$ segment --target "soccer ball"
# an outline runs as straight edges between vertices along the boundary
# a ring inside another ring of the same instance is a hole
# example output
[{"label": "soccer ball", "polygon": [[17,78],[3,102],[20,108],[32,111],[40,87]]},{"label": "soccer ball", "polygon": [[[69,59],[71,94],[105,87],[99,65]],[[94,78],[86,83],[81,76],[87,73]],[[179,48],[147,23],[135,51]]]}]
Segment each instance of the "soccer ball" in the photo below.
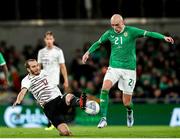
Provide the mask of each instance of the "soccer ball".
[{"label": "soccer ball", "polygon": [[87,100],[85,111],[87,114],[94,115],[98,114],[100,110],[100,106],[99,105],[96,101],[92,100],[88,101]]}]

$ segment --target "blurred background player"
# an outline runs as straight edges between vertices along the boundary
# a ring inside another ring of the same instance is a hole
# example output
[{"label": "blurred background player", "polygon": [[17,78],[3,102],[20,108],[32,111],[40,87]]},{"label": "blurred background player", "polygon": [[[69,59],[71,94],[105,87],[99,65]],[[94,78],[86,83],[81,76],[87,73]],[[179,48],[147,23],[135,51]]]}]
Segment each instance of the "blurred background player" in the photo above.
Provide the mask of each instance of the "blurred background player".
[{"label": "blurred background player", "polygon": [[100,128],[107,126],[106,118],[107,116],[108,102],[109,98],[108,94],[113,85],[118,82],[118,87],[123,93],[122,98],[124,106],[127,108],[127,125],[128,127],[132,127],[134,122],[133,113],[133,109],[132,96],[136,81],[136,50],[135,46],[136,42],[136,39],[142,37],[151,37],[164,40],[173,44],[175,42],[174,41],[171,37],[167,37],[161,34],[155,32],[151,32],[137,28],[129,26],[125,26],[122,16],[118,14],[114,14],[111,18],[111,24],[112,28],[108,30],[101,36],[99,40],[94,43],[83,56],[82,58],[82,62],[85,63],[89,57],[89,55],[99,48],[101,44],[107,42],[105,41],[110,41],[111,45],[111,53],[109,63],[110,64],[108,69],[105,75],[101,91],[100,98],[100,104],[102,117],[97,127]]},{"label": "blurred background player", "polygon": [[1,52],[0,53],[0,65],[5,76],[5,77],[3,81],[2,85],[4,89],[7,89],[8,85],[8,69],[6,63],[6,62]]},{"label": "blurred background player", "polygon": [[[38,62],[47,73],[48,73],[50,82],[54,85],[59,87],[60,81],[60,73],[62,73],[64,81],[63,86],[65,90],[67,90],[69,85],[68,84],[68,79],[67,72],[66,68],[64,55],[62,49],[54,45],[55,39],[55,38],[52,32],[51,31],[47,31],[44,36],[45,48],[39,50],[38,55]],[[49,123],[47,128],[44,129],[46,130],[52,130],[53,128],[53,126]]]},{"label": "blurred background player", "polygon": [[34,97],[41,106],[42,107],[45,114],[52,123],[57,129],[58,130],[60,135],[67,136],[71,135],[72,134],[67,125],[65,122],[65,119],[64,114],[66,114],[70,108],[77,106],[80,106],[83,110],[86,102],[86,98],[81,97],[80,99],[76,97],[72,94],[64,94],[63,96],[60,90],[57,86],[53,85],[49,79],[47,72],[45,70],[41,70],[41,68],[37,61],[34,59],[30,59],[26,61],[25,65],[28,72],[28,74],[22,79],[21,86],[21,91],[20,91],[14,104],[12,105],[15,106],[21,103],[26,93],[26,92],[30,91],[33,95]]}]

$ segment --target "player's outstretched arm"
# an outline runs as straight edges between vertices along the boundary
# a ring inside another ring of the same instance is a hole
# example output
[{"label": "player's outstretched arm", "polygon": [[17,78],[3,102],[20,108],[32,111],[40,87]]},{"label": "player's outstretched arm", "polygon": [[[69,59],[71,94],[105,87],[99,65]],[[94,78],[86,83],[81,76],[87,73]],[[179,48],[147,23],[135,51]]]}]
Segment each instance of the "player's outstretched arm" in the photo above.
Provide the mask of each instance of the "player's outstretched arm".
[{"label": "player's outstretched arm", "polygon": [[83,55],[82,60],[82,62],[84,65],[89,57],[89,51],[88,51]]},{"label": "player's outstretched arm", "polygon": [[16,106],[16,105],[21,103],[27,91],[27,89],[26,88],[22,88],[17,97],[16,101],[14,102],[13,107]]},{"label": "player's outstretched arm", "polygon": [[172,37],[169,37],[165,36],[164,39],[165,41],[170,43],[173,44],[174,44],[174,41]]},{"label": "player's outstretched arm", "polygon": [[90,48],[88,50],[83,56],[82,58],[82,62],[84,65],[89,57],[89,54],[93,53],[94,51],[100,47],[100,43],[101,44],[104,42],[108,41],[109,31],[106,31],[100,38],[99,40],[92,44]]},{"label": "player's outstretched arm", "polygon": [[163,39],[167,42],[172,43],[170,44],[174,44],[174,41],[172,37],[168,36],[164,36],[164,35],[157,32],[153,32],[145,31],[144,35],[145,34],[144,36],[155,38],[159,39]]}]

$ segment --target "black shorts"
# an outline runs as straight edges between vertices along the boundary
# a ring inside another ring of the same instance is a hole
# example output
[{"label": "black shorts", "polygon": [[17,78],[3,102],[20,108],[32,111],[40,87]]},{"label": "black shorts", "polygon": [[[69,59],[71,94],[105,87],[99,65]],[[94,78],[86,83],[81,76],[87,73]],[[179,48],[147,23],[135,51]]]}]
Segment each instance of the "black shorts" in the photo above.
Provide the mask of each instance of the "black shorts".
[{"label": "black shorts", "polygon": [[60,96],[52,100],[44,105],[44,109],[43,109],[45,114],[47,117],[56,128],[59,124],[67,122],[66,121],[65,116],[68,112],[71,107],[66,105],[65,100],[66,94],[61,98]]}]

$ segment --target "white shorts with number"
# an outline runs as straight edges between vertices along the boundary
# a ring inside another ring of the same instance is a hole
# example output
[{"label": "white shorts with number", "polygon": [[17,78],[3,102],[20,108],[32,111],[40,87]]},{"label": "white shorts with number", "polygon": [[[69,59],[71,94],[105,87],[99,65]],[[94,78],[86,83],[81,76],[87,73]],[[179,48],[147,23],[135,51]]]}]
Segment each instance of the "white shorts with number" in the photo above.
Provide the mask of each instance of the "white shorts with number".
[{"label": "white shorts with number", "polygon": [[116,68],[108,67],[108,69],[105,75],[104,79],[104,81],[107,80],[113,81],[112,82],[113,85],[118,82],[118,88],[126,94],[132,95],[136,82],[136,70],[131,70]]}]

